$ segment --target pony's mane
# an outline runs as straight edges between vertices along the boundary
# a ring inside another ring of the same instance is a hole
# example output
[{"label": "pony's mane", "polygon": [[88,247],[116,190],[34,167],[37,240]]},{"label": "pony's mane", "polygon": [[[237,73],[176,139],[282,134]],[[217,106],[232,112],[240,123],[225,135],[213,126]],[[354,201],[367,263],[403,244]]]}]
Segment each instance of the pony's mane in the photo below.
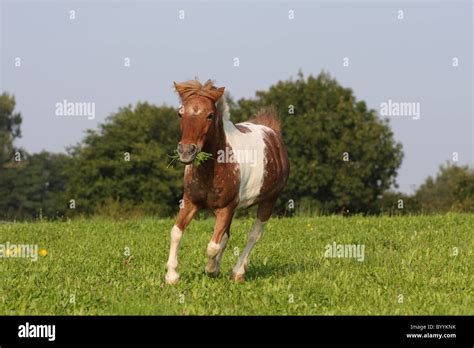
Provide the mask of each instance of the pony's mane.
[{"label": "pony's mane", "polygon": [[226,100],[224,96],[221,96],[217,102],[216,105],[216,107],[219,112],[224,120],[229,120],[230,122],[230,114],[229,107]]},{"label": "pony's mane", "polygon": [[215,103],[217,109],[225,120],[230,120],[229,106],[228,105],[223,94],[225,89],[223,86],[219,88],[214,85],[214,81],[209,79],[202,85],[197,79],[178,83],[174,83],[175,88],[179,95],[182,102],[183,103],[189,98],[193,96],[200,96],[205,97],[211,99]]},{"label": "pony's mane", "polygon": [[189,80],[184,82],[178,83],[175,82],[174,85],[183,103],[189,98],[196,95],[205,97],[211,99],[214,103],[217,102],[222,95],[224,91],[224,87],[218,88],[214,86],[214,82],[209,79],[203,85],[197,80]]}]

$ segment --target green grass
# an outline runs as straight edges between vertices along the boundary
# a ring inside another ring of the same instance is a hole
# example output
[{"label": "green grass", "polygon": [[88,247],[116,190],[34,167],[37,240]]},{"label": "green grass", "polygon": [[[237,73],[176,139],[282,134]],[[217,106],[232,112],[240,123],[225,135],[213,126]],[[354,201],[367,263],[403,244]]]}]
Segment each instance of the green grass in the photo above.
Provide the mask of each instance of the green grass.
[{"label": "green grass", "polygon": [[[229,281],[229,274],[237,258],[233,248],[243,248],[253,220],[247,219],[234,220],[229,243],[218,279],[208,278],[203,271],[206,264],[206,247],[210,238],[213,224],[212,220],[193,221],[184,234],[179,255],[181,282],[175,286],[163,285],[172,220],[147,219],[130,221],[78,220],[68,222],[0,223],[0,243],[37,244],[49,252],[35,262],[29,259],[11,258],[0,259],[0,315],[7,315],[233,315],[406,315],[473,315],[473,265],[474,215],[449,214],[442,216],[391,217],[328,217],[271,219],[266,227],[265,234],[253,251],[245,283],[240,284]],[[342,244],[365,244],[365,257],[363,262],[348,258],[330,259],[324,257],[325,245],[335,242]],[[123,252],[128,246],[133,256],[127,263]],[[453,257],[453,248],[458,248],[459,254]],[[70,303],[71,294],[75,296],[75,303]],[[399,303],[401,293],[404,303]]]}]

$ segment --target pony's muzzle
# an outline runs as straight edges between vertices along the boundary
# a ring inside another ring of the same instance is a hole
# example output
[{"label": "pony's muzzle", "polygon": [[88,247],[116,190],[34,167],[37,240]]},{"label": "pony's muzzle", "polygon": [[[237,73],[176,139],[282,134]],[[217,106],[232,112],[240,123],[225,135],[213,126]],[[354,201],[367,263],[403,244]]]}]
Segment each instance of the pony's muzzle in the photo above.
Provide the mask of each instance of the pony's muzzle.
[{"label": "pony's muzzle", "polygon": [[179,157],[180,162],[187,164],[193,162],[198,152],[198,148],[196,144],[185,144],[179,143],[177,149]]}]

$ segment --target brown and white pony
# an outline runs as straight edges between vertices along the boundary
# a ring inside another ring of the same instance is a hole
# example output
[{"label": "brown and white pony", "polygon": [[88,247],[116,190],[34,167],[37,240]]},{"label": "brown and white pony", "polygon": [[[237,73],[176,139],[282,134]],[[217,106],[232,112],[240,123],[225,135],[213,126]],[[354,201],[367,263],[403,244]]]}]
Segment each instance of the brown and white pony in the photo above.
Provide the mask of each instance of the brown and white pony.
[{"label": "brown and white pony", "polygon": [[[205,270],[208,275],[215,276],[219,275],[220,263],[229,238],[232,219],[236,209],[258,205],[257,218],[250,232],[247,245],[241,254],[232,272],[232,279],[242,283],[251,251],[262,234],[264,226],[269,219],[278,196],[286,184],[289,172],[289,164],[286,150],[282,139],[279,121],[275,107],[260,111],[253,120],[235,125],[230,121],[229,109],[223,96],[224,87],[216,88],[210,80],[203,84],[195,80],[191,80],[181,83],[174,83],[182,104],[178,111],[182,136],[178,146],[178,153],[180,161],[185,164],[183,203],[175,224],[171,231],[171,239],[169,257],[167,264],[166,284],[175,284],[179,281],[177,253],[184,229],[200,209],[208,209],[214,213],[216,220],[212,237],[207,247],[208,262]],[[193,163],[200,150],[212,154],[212,158],[197,165]]]}]

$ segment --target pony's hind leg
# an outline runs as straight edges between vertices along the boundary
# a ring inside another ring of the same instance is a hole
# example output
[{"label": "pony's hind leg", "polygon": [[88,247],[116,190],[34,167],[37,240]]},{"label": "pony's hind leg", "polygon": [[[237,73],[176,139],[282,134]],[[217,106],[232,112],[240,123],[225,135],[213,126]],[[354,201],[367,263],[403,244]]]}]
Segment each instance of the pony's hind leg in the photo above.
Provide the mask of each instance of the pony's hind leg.
[{"label": "pony's hind leg", "polygon": [[247,244],[239,257],[235,266],[233,269],[231,278],[236,281],[243,282],[245,278],[245,272],[249,261],[249,257],[250,253],[254,246],[263,234],[264,226],[268,221],[272,213],[272,211],[276,201],[276,199],[272,199],[260,203],[258,207],[257,213],[257,217],[249,235]]}]

